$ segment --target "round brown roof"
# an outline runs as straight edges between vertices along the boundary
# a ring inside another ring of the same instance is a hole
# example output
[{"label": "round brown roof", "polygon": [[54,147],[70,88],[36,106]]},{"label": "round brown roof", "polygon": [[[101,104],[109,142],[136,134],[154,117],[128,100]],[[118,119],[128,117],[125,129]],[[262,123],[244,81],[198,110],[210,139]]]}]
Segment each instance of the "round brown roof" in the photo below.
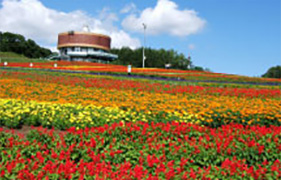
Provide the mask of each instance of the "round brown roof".
[{"label": "round brown roof", "polygon": [[70,31],[68,32],[60,33],[58,36],[58,49],[64,47],[72,47],[76,46],[85,47],[91,47],[106,50],[110,50],[110,48],[111,38],[108,36],[100,34],[85,32],[78,32]]}]

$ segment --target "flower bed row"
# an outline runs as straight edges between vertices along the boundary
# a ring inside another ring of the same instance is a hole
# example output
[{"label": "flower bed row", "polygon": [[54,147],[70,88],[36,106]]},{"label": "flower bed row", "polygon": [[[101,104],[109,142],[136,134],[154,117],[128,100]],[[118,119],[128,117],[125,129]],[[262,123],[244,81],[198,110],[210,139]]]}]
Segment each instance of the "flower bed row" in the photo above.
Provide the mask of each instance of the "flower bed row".
[{"label": "flower bed row", "polygon": [[0,130],[0,178],[5,179],[84,179],[162,179],[281,179],[281,127],[272,126],[268,127],[256,126],[246,126],[231,124],[214,129],[185,123],[139,123],[119,123],[81,130],[71,128],[66,132],[56,134],[52,131],[40,128],[31,132],[23,139]]},{"label": "flower bed row", "polygon": [[92,127],[119,122],[136,122],[140,121],[149,123],[156,122],[181,122],[190,123],[215,127],[219,127],[225,124],[233,123],[237,123],[245,125],[272,125],[281,126],[281,120],[276,117],[265,114],[257,114],[249,115],[243,118],[240,112],[233,112],[230,110],[223,113],[214,112],[207,114],[190,114],[186,112],[180,113],[176,111],[172,112],[159,111],[156,113],[146,113],[142,111],[138,112],[131,109],[123,110],[117,107],[106,107],[90,105],[85,106],[74,104],[61,104],[41,102],[16,100],[10,99],[0,99],[0,126],[6,126],[12,128],[18,128],[24,125],[28,125],[48,127],[54,127],[57,129],[66,129],[74,126],[79,128]]},{"label": "flower bed row", "polygon": [[[165,78],[173,77],[177,77],[190,80],[197,80],[195,79],[204,80],[229,81],[230,82],[276,82],[280,83],[281,80],[277,79],[263,78],[257,78],[242,76],[219,73],[205,72],[200,71],[182,70],[169,69],[147,68],[132,68],[132,73],[145,75],[152,76],[150,75],[161,77],[167,77]],[[83,62],[64,62],[63,61],[59,62],[33,63],[32,68],[49,69],[69,70],[74,71],[86,71],[99,72],[120,73],[127,73],[127,67],[125,66],[106,64],[97,63]],[[6,66],[11,67],[23,67],[25,68],[30,67],[30,63],[10,63]],[[55,63],[59,66],[54,68]],[[0,65],[3,66],[3,64]]]},{"label": "flower bed row", "polygon": [[266,114],[272,116],[279,116],[281,107],[280,100],[277,99],[247,98],[223,96],[203,94],[173,94],[139,91],[128,88],[124,90],[100,88],[87,88],[73,84],[72,86],[67,86],[62,84],[42,82],[35,82],[26,80],[14,79],[0,79],[0,98],[5,98],[41,101],[46,101],[60,103],[71,103],[87,105],[92,104],[96,106],[113,107],[118,107],[122,109],[133,109],[137,111],[156,112],[161,111],[170,112],[179,111],[177,112],[186,111],[190,114],[204,113],[211,113],[213,109],[217,112],[225,112],[229,109],[234,112],[239,111],[247,116],[253,114]]},{"label": "flower bed row", "polygon": [[[280,100],[267,98],[250,98],[210,95],[206,94],[201,95],[195,94],[174,94],[150,92],[144,92],[133,90],[129,88],[125,90],[98,88],[87,88],[80,86],[67,86],[62,83],[56,83],[38,82],[16,79],[0,79],[0,95],[2,107],[9,107],[11,109],[3,108],[2,113],[5,118],[9,114],[15,115],[18,109],[24,109],[24,107],[30,107],[29,101],[33,101],[40,102],[45,101],[62,105],[48,105],[64,109],[66,103],[76,104],[80,104],[84,107],[90,105],[94,107],[104,107],[101,109],[119,109],[116,113],[106,111],[100,116],[111,121],[123,120],[119,112],[124,112],[129,114],[135,112],[126,121],[136,121],[140,120],[145,121],[168,121],[191,122],[216,127],[233,122],[244,124],[280,125],[281,121],[281,107]],[[25,117],[21,115],[17,121],[13,115],[8,121],[3,121],[2,124],[9,124],[10,121],[16,121],[14,125],[16,127],[26,122]],[[88,117],[95,126],[106,121],[100,121],[94,116]],[[43,125],[48,121],[45,120],[55,115],[41,116],[38,121]],[[10,103],[11,105],[6,104],[11,100],[2,100],[5,99],[16,99],[25,101],[18,103]],[[64,114],[57,110],[59,116],[64,117],[67,113],[69,118],[72,113],[69,109]],[[64,119],[59,122],[61,118],[56,118],[58,122],[54,125],[59,127],[64,126]],[[68,124],[73,127],[76,122]],[[44,109],[40,105],[36,105],[40,109]],[[10,127],[13,125],[6,125]]]},{"label": "flower bed row", "polygon": [[29,81],[33,82],[37,82],[56,83],[66,85],[75,86],[79,85],[88,88],[100,88],[120,90],[129,89],[137,91],[141,91],[161,93],[180,94],[205,94],[225,96],[234,96],[254,98],[255,97],[267,98],[276,97],[281,97],[281,92],[278,86],[270,87],[265,86],[258,89],[254,88],[243,88],[243,86],[239,88],[223,87],[213,87],[194,85],[175,85],[156,83],[151,83],[148,81],[141,81],[119,79],[97,78],[88,78],[65,76],[53,76],[49,75],[32,73],[8,72],[3,71],[5,72],[0,73],[0,78],[20,79]]}]

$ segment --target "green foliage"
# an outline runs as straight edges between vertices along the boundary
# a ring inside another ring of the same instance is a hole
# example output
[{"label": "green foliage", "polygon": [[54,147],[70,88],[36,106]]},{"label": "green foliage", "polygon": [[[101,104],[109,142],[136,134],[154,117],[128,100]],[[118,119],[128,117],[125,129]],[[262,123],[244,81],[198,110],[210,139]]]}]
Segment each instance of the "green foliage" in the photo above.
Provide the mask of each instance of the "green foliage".
[{"label": "green foliage", "polygon": [[[190,67],[192,62],[191,62],[190,58],[186,58],[181,52],[180,54],[174,50],[168,50],[160,49],[158,50],[150,48],[145,48],[145,54],[146,58],[145,63],[145,67],[151,67],[164,68],[166,63],[167,64],[171,64],[172,69],[187,69],[188,65]],[[113,63],[118,64],[126,65],[130,63],[134,66],[137,67],[142,67],[143,49],[139,48],[135,50],[133,50],[127,47],[123,47],[125,48],[117,49],[113,49],[112,48],[111,53],[119,55],[118,56],[118,60]]]},{"label": "green foliage", "polygon": [[51,53],[51,51],[49,49],[43,48],[38,45],[32,40],[30,39],[26,40],[25,37],[19,34],[15,34],[8,32],[4,32],[4,33],[0,31],[0,52],[12,52],[23,55],[29,58],[36,58],[49,56]]},{"label": "green foliage", "polygon": [[262,77],[271,78],[277,78],[281,79],[281,66],[274,66],[276,67],[272,67],[269,69],[268,70],[265,74],[262,75]]}]

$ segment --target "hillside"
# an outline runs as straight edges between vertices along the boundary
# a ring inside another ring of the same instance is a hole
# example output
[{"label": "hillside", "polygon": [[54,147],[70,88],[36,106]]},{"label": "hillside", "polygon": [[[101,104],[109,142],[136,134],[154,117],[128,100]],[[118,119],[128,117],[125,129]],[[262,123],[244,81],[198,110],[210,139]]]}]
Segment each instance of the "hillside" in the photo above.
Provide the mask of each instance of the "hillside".
[{"label": "hillside", "polygon": [[46,62],[46,60],[40,59],[38,59],[28,58],[21,54],[19,54],[12,52],[0,52],[0,56],[1,62]]},{"label": "hillside", "polygon": [[[107,179],[149,179],[204,179],[208,178],[215,179],[261,179],[279,179],[281,153],[280,138],[281,131],[280,96],[280,86],[272,84],[263,85],[269,83],[280,83],[278,79],[256,78],[225,74],[195,71],[187,71],[171,69],[145,68],[132,68],[132,76],[127,75],[125,66],[95,63],[77,62],[35,62],[33,68],[29,67],[29,63],[17,63],[13,62],[0,69],[0,127],[0,148],[3,155],[0,164],[0,179],[57,179],[90,179],[102,178]],[[12,130],[8,128],[16,128],[20,130]]]}]

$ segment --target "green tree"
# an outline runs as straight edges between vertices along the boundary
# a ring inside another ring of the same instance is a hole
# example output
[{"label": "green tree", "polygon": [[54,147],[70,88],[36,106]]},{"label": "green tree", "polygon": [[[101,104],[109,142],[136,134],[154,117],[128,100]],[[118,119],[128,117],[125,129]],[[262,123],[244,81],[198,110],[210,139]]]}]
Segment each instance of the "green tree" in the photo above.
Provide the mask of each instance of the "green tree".
[{"label": "green tree", "polygon": [[36,44],[33,40],[29,39],[26,41],[24,36],[23,36],[19,34],[15,34],[8,32],[3,32],[5,33],[0,32],[0,51],[3,52],[12,52],[23,55],[30,58],[34,58],[45,57],[51,54],[52,53],[49,49],[43,48]]},{"label": "green tree", "polygon": [[[167,64],[171,64],[172,68],[179,69],[188,69],[186,68],[192,64],[191,60],[185,57],[182,53],[180,54],[176,51],[172,49],[168,50],[162,49],[158,49],[160,50],[149,48],[145,48],[145,57],[146,55],[145,67],[149,67],[164,68],[166,63]],[[111,49],[111,53],[116,54],[118,55],[118,59],[112,63],[117,64],[126,65],[130,63],[135,67],[142,67],[143,50],[144,49],[140,48],[133,50],[127,47],[124,47],[120,49]]]},{"label": "green tree", "polygon": [[281,66],[278,65],[278,66],[273,67],[269,68],[267,72],[266,73],[262,75],[262,77],[271,78],[277,78],[281,79]]}]

